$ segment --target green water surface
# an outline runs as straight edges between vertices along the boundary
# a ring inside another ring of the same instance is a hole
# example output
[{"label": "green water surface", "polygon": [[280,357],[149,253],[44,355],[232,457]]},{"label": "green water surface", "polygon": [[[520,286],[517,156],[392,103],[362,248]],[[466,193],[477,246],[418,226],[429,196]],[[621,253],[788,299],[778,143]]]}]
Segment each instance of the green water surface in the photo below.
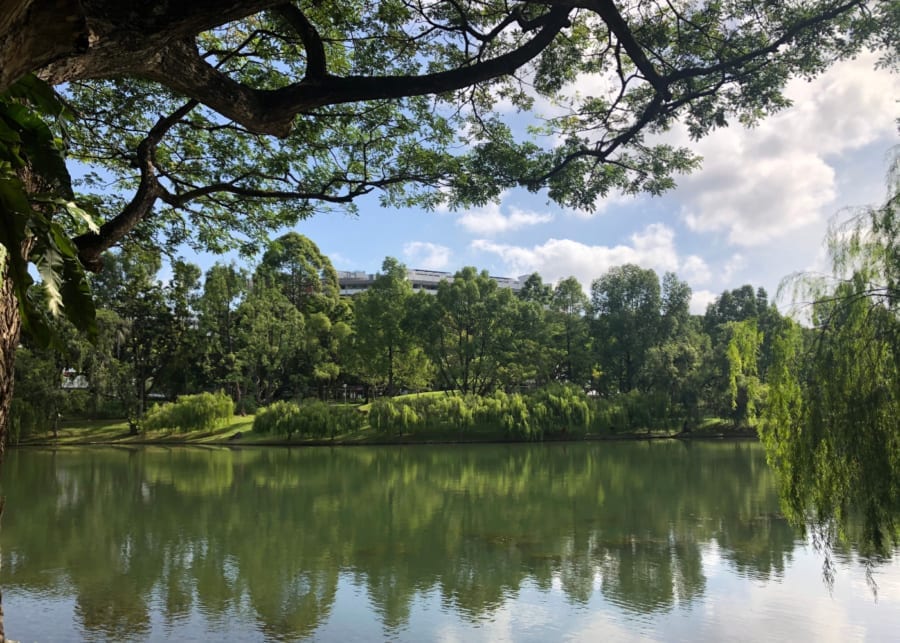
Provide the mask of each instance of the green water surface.
[{"label": "green water surface", "polygon": [[148,640],[498,641],[615,640],[894,640],[900,629],[900,567],[894,558],[876,567],[870,580],[851,551],[835,554],[836,580],[831,589],[822,581],[822,557],[780,515],[775,481],[759,445],[752,442],[695,442],[312,448],[86,448],[67,450],[18,450],[9,454],[1,472],[6,506],[1,533],[3,601],[8,635],[21,641]]}]

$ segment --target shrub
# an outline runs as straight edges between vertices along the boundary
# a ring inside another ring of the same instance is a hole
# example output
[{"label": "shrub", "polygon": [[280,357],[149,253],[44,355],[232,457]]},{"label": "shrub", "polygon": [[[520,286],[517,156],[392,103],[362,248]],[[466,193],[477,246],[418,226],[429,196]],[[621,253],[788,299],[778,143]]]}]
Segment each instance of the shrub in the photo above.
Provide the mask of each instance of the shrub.
[{"label": "shrub", "polygon": [[308,437],[323,438],[331,432],[332,417],[331,408],[327,403],[316,399],[307,400],[298,407],[298,425],[300,434]]},{"label": "shrub", "polygon": [[411,400],[396,401],[386,398],[382,398],[373,402],[369,415],[369,423],[372,428],[383,433],[397,432],[398,434],[411,433],[415,432],[424,425],[424,420],[428,414],[422,411],[430,406],[428,402],[424,404]]},{"label": "shrub", "polygon": [[541,436],[534,431],[532,424],[532,412],[527,403],[526,399],[520,393],[515,393],[507,397],[505,409],[501,419],[500,426],[502,426],[509,437],[520,439],[536,439]]},{"label": "shrub", "polygon": [[47,428],[51,421],[44,413],[40,413],[31,402],[14,397],[10,405],[8,435],[11,441],[16,444],[22,439]]},{"label": "shrub", "polygon": [[254,418],[252,430],[258,433],[273,433],[287,436],[289,440],[292,435],[300,430],[299,407],[296,403],[287,401],[277,401],[258,411]]},{"label": "shrub", "polygon": [[331,436],[353,433],[362,429],[365,423],[365,416],[356,407],[348,406],[331,406]]},{"label": "shrub", "polygon": [[589,428],[591,416],[589,401],[583,390],[573,385],[559,384],[553,384],[530,394],[529,406],[532,412],[533,422],[531,426],[531,431],[543,435],[582,434]]},{"label": "shrub", "polygon": [[183,431],[198,430],[210,430],[227,423],[233,417],[234,405],[230,397],[223,392],[215,393],[204,393],[179,397],[176,402],[157,405],[151,408],[146,414],[143,421],[143,427],[148,430],[155,430],[169,428]]},{"label": "shrub", "polygon": [[319,438],[330,437],[359,430],[364,422],[364,417],[353,407],[334,406],[318,400],[308,400],[300,404],[287,401],[278,401],[258,411],[254,419],[253,432],[282,434],[290,440],[295,433],[303,436]]}]

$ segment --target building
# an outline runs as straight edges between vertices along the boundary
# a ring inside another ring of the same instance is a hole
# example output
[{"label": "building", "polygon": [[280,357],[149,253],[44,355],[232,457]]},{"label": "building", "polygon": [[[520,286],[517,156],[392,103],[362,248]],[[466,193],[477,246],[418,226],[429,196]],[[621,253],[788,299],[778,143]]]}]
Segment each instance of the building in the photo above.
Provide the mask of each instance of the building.
[{"label": "building", "polygon": [[[453,281],[453,273],[440,271],[421,269],[407,269],[407,278],[411,284],[414,291],[423,290],[432,293],[436,292],[440,281],[444,280]],[[364,271],[337,271],[341,295],[351,296],[370,288],[378,274],[367,273]],[[525,275],[517,278],[501,277],[489,277],[501,287],[509,288],[516,292],[520,291],[529,275]]]}]

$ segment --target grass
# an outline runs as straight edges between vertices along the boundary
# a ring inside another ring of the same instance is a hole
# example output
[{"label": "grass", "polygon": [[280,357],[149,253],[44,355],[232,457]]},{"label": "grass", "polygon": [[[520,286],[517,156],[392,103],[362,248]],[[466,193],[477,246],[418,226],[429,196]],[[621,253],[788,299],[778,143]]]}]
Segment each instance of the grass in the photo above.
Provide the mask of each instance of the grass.
[{"label": "grass", "polygon": [[[414,399],[430,397],[439,397],[448,395],[452,391],[427,391],[429,392],[414,393],[402,395],[399,395],[391,397],[392,401],[397,402],[409,399]],[[361,405],[358,408],[361,412],[368,413],[372,407],[372,402]]]},{"label": "grass", "polygon": [[[255,444],[276,445],[293,445],[331,443],[331,439],[310,439],[295,436],[291,441],[277,435],[253,433],[252,428],[254,416],[236,416],[226,425],[210,430],[186,431],[165,430],[149,431],[132,435],[125,420],[87,420],[64,422],[55,438],[50,430],[24,438],[19,442],[20,446],[54,445],[63,446],[102,444],[123,445],[134,444],[210,444],[249,445]],[[367,429],[356,433],[336,437],[333,442],[348,444],[384,442],[384,437]]]},{"label": "grass", "polygon": [[151,443],[193,443],[226,442],[232,439],[235,434],[241,432],[241,439],[250,436],[253,416],[236,416],[226,425],[215,429],[185,432],[170,430],[147,431],[133,436],[125,420],[85,420],[64,422],[61,426],[56,439],[49,431],[27,437],[20,441],[21,445],[54,443],[59,445],[100,443],[105,444]]},{"label": "grass", "polygon": [[[252,432],[253,416],[236,416],[226,425],[215,429],[185,432],[170,430],[147,431],[137,435],[131,435],[126,420],[75,420],[62,423],[56,439],[49,430],[20,440],[20,446],[52,445],[65,446],[100,444],[209,444],[247,445],[381,444],[392,443],[402,444],[509,441],[503,430],[491,431],[473,430],[462,433],[451,430],[431,431],[400,435],[388,435],[376,432],[367,427],[354,433],[337,436],[333,439],[305,438],[297,436],[290,440],[271,434],[261,434]],[[722,437],[755,435],[755,430],[747,427],[735,428],[731,422],[718,418],[705,418],[687,437]],[[583,439],[639,439],[672,437],[676,433],[668,431],[636,432],[607,435],[586,435]],[[443,395],[443,392],[430,392],[417,395]],[[362,405],[359,409],[367,412],[369,405]],[[414,397],[416,393],[395,398]]]}]

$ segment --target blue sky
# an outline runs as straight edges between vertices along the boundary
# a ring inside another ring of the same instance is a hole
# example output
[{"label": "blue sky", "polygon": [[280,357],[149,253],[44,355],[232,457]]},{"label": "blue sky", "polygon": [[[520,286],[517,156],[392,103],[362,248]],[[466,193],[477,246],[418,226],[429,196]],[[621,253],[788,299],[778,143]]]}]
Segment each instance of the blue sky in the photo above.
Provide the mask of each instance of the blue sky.
[{"label": "blue sky", "polygon": [[891,148],[899,143],[897,125],[900,76],[876,69],[873,55],[841,63],[814,81],[792,80],[787,92],[794,106],[749,129],[736,126],[720,130],[698,143],[690,143],[685,132],[675,131],[666,137],[670,142],[689,145],[704,157],[703,169],[680,179],[678,188],[660,197],[612,195],[591,214],[568,211],[524,190],[507,192],[500,203],[462,212],[380,209],[375,198],[360,200],[358,217],[334,212],[303,221],[294,229],[312,239],[339,269],[376,272],[385,256],[395,256],[411,267],[453,271],[470,264],[500,276],[516,276],[537,271],[550,283],[574,274],[585,286],[613,266],[631,262],[663,272],[671,269],[689,282],[694,292],[693,309],[701,313],[716,294],[746,283],[764,287],[774,296],[781,278],[793,272],[824,269],[822,242],[829,219],[843,208],[881,202],[884,196],[887,161]]}]

